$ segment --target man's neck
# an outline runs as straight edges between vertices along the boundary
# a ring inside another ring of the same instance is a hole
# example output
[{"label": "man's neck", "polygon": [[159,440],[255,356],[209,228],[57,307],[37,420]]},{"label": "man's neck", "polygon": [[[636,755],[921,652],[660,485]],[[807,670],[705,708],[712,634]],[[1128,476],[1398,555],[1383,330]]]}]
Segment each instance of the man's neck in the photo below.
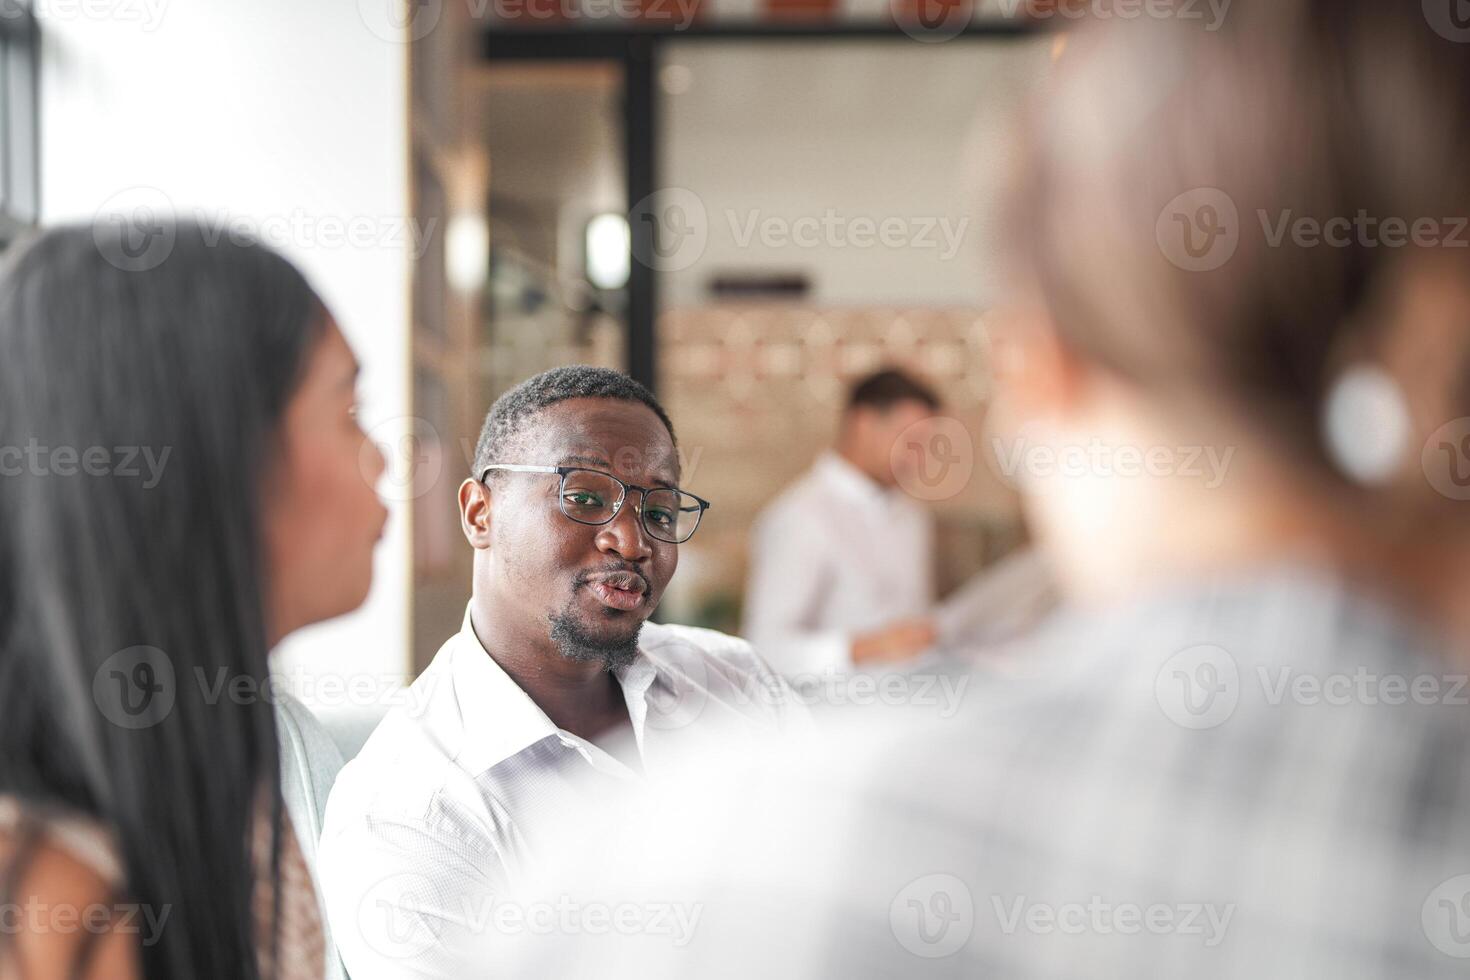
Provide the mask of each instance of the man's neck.
[{"label": "man's neck", "polygon": [[1265,446],[1243,433],[1216,432],[1216,442],[1199,446],[1151,416],[1120,413],[1095,419],[1086,434],[1059,440],[1053,447],[1061,460],[1063,448],[1072,448],[1078,460],[1089,446],[1163,450],[1173,468],[1157,474],[1138,468],[1123,475],[1102,465],[1085,478],[1051,475],[1028,490],[1028,504],[1037,532],[1070,599],[1085,604],[1107,604],[1185,578],[1234,574],[1268,564],[1303,563],[1344,568],[1360,558],[1352,524],[1333,496],[1323,492],[1310,475],[1296,473]]},{"label": "man's neck", "polygon": [[861,455],[854,448],[840,440],[832,449],[833,454],[859,474],[877,490],[885,490],[886,488],[880,480],[874,476],[864,464]]},{"label": "man's neck", "polygon": [[560,655],[548,636],[518,637],[497,627],[497,620],[487,603],[474,599],[471,605],[471,626],[481,646],[557,727],[592,742],[617,727],[629,723],[629,717],[619,681],[599,663],[572,660]]}]

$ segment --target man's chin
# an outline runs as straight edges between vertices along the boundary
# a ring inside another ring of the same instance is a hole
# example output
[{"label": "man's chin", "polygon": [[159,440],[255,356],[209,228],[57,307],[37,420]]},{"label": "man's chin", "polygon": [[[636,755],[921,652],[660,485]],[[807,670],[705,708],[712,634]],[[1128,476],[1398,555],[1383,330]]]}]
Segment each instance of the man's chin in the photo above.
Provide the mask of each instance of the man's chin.
[{"label": "man's chin", "polygon": [[627,613],[599,616],[593,623],[567,609],[563,614],[551,617],[551,640],[563,657],[580,662],[599,662],[609,671],[630,664],[636,657],[638,640],[645,617]]}]

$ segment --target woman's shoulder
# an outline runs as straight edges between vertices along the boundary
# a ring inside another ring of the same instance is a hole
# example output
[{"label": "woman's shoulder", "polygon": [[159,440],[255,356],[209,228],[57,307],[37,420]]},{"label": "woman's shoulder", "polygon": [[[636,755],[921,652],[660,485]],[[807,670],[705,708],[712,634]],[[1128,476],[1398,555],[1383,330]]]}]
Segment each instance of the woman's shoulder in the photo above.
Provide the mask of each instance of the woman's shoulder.
[{"label": "woman's shoulder", "polygon": [[105,827],[92,818],[53,806],[31,804],[11,796],[0,794],[0,856],[8,857],[7,850],[28,840],[64,851],[74,860],[87,867],[100,879],[112,887],[120,886],[123,878],[122,869],[111,835]]},{"label": "woman's shoulder", "polygon": [[7,927],[0,939],[0,980],[16,977],[135,977],[139,975],[136,937],[118,925],[127,910],[120,894],[121,871],[107,831],[92,820],[51,808],[28,805],[12,797],[0,796],[0,908],[7,912]]}]

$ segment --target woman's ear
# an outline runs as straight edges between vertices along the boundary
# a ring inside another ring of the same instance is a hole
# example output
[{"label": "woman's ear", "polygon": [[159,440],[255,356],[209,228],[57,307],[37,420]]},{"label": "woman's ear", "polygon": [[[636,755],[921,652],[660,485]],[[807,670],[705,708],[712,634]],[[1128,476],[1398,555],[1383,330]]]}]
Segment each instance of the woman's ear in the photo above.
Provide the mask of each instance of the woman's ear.
[{"label": "woman's ear", "polygon": [[458,490],[458,500],[462,530],[469,543],[476,549],[488,549],[490,545],[491,501],[491,491],[485,483],[472,479],[465,479]]},{"label": "woman's ear", "polygon": [[[1414,427],[1414,447],[1416,451],[1439,429],[1467,416],[1465,396],[1470,390],[1466,369],[1470,366],[1470,269],[1462,257],[1423,252],[1410,258],[1392,284],[1379,327],[1373,334],[1379,341],[1369,354],[1397,379],[1413,379],[1413,384],[1400,380]],[[1418,457],[1409,461],[1409,479],[1423,480]]]}]

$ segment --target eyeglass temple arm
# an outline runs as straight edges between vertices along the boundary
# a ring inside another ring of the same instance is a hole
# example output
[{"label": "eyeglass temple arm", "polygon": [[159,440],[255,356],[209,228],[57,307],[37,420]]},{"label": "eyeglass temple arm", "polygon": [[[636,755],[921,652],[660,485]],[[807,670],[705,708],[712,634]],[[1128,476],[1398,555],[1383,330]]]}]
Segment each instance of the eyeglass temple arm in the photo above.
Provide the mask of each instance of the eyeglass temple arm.
[{"label": "eyeglass temple arm", "polygon": [[481,472],[481,480],[485,479],[484,475],[493,470],[527,473],[536,473],[557,474],[561,471],[556,467],[515,464],[492,464],[483,468]]},{"label": "eyeglass temple arm", "polygon": [[[560,467],[516,464],[492,464],[482,469],[480,477],[482,481],[487,473],[493,470],[528,473],[560,474],[564,468]],[[712,506],[710,502],[689,493],[701,504],[696,508],[680,508],[685,512],[691,512],[695,510],[708,510]],[[687,493],[687,491],[678,491],[682,493]]]}]

